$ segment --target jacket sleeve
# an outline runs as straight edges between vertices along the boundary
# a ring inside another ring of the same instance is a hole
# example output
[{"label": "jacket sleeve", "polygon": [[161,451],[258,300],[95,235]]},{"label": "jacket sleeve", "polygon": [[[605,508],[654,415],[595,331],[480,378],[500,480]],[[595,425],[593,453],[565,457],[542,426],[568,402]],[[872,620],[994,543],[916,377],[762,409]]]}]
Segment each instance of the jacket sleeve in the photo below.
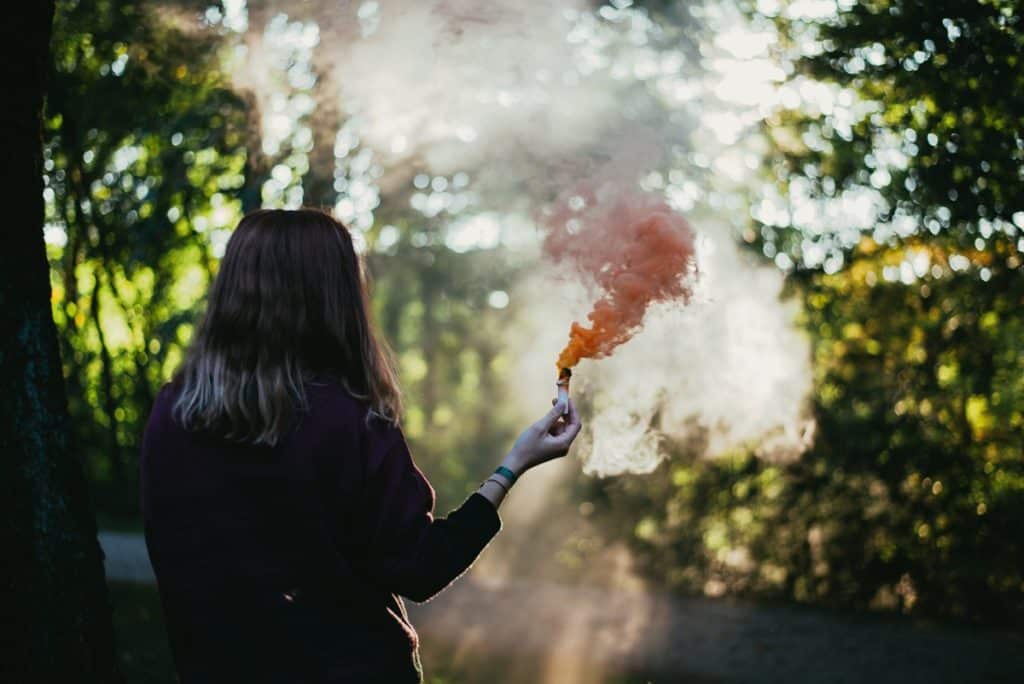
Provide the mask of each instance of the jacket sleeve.
[{"label": "jacket sleeve", "polygon": [[465,572],[500,529],[501,523],[495,507],[485,498],[475,492],[457,509],[444,518],[434,518],[435,492],[413,460],[399,427],[378,427],[373,429],[365,447],[368,453],[364,503],[367,523],[364,570],[369,579],[387,590],[418,602],[427,601]]}]

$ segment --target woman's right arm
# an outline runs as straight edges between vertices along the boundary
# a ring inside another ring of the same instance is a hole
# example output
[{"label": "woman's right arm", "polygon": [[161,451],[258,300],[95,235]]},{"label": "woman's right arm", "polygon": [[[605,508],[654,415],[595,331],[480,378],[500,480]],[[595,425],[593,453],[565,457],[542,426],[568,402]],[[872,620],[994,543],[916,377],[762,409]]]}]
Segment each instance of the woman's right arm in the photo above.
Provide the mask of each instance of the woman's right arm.
[{"label": "woman's right arm", "polygon": [[[493,481],[501,475],[494,475],[457,509],[444,518],[433,517],[434,491],[413,460],[400,430],[393,427],[373,431],[369,456],[371,461],[364,494],[365,533],[363,551],[353,559],[367,578],[388,590],[416,601],[425,601],[440,591],[466,570],[501,527],[497,508],[511,482],[506,477],[501,485]],[[502,463],[516,475],[543,462],[565,455],[580,428],[575,408],[570,406],[569,414],[563,419],[554,409],[522,433]]]}]

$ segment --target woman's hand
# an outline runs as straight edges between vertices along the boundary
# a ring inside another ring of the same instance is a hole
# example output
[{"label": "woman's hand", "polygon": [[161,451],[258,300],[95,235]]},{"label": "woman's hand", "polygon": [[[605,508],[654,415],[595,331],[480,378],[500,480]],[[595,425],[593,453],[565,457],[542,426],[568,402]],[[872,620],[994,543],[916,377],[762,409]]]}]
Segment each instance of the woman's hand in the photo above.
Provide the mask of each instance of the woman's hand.
[{"label": "woman's hand", "polygon": [[523,431],[514,444],[503,464],[519,474],[532,467],[565,455],[581,429],[581,423],[573,401],[568,399],[568,414],[562,415],[564,404],[557,403],[546,415]]},{"label": "woman's hand", "polygon": [[[569,398],[567,414],[563,415],[566,405],[561,402],[553,402],[554,406],[546,415],[522,432],[509,452],[503,460],[501,465],[509,469],[517,476],[537,465],[565,455],[581,429],[581,423],[573,402]],[[514,483],[515,479],[495,471],[478,489],[478,493],[489,501],[497,509]]]}]

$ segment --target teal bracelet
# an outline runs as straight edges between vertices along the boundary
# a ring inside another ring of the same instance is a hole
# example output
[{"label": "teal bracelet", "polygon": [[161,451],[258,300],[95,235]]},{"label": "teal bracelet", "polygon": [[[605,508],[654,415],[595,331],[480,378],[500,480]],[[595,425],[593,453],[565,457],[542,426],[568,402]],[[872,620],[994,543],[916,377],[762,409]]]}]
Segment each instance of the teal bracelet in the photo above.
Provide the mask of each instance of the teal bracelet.
[{"label": "teal bracelet", "polygon": [[510,469],[504,466],[499,466],[494,472],[510,480],[513,484],[517,479],[517,475]]}]

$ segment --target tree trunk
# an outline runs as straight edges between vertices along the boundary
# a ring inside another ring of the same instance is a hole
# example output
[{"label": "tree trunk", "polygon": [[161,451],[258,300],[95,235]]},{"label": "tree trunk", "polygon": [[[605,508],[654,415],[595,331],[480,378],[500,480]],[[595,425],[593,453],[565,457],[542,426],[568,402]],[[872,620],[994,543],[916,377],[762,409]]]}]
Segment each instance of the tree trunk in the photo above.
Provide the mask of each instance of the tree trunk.
[{"label": "tree trunk", "polygon": [[262,204],[262,185],[269,177],[269,163],[261,148],[261,128],[260,121],[262,114],[260,110],[257,98],[251,93],[241,93],[246,105],[247,134],[246,139],[246,159],[243,171],[244,180],[243,187],[239,190],[242,212],[246,214],[261,208]]},{"label": "tree trunk", "polygon": [[332,82],[330,72],[318,68],[318,78],[313,95],[316,99],[316,105],[308,123],[312,131],[314,145],[308,155],[309,167],[302,180],[304,205],[331,211],[338,193],[334,189],[334,174],[336,162],[334,150],[335,137],[342,120],[342,115],[335,103],[336,88]]},{"label": "tree trunk", "polygon": [[3,187],[8,191],[4,241],[0,254],[0,481],[0,498],[6,507],[2,522],[4,611],[8,635],[0,662],[0,680],[24,682],[62,681],[87,682],[121,682],[114,655],[112,626],[94,517],[89,503],[82,465],[69,445],[67,408],[55,326],[51,315],[49,273],[42,236],[43,209],[42,192],[41,118],[54,7],[54,0],[39,0],[10,7],[0,25],[0,81],[5,84],[5,106],[0,109],[0,128],[4,133]]}]

